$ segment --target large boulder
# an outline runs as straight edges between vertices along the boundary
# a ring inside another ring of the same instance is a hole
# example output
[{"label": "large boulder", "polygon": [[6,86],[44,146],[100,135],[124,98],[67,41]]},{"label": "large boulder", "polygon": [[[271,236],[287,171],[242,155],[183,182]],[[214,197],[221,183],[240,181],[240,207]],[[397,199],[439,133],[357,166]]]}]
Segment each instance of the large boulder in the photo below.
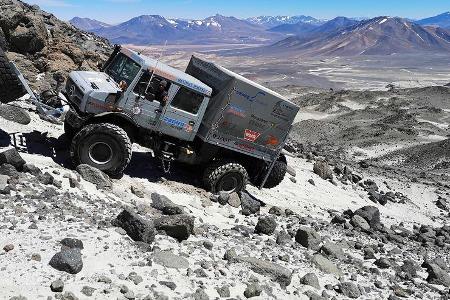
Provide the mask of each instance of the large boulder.
[{"label": "large boulder", "polygon": [[123,228],[131,239],[142,242],[148,243],[152,243],[154,240],[156,232],[153,222],[149,220],[144,219],[128,209],[124,209],[113,221],[113,225],[119,227]]},{"label": "large boulder", "polygon": [[327,180],[328,179],[332,179],[333,175],[333,172],[327,162],[320,160],[318,161],[316,161],[313,168],[314,173],[318,175],[323,179]]},{"label": "large boulder", "polygon": [[450,277],[448,272],[437,265],[432,263],[427,265],[427,269],[428,275],[427,280],[429,283],[441,285],[448,287],[450,287]]},{"label": "large boulder", "polygon": [[341,276],[342,275],[342,271],[331,261],[325,257],[320,254],[315,254],[312,259],[312,262],[322,271],[326,273],[332,274],[337,276]]},{"label": "large boulder", "polygon": [[322,240],[321,236],[313,229],[308,227],[301,226],[297,231],[295,238],[296,242],[300,243],[303,247],[314,250],[319,250]]},{"label": "large boulder", "polygon": [[72,274],[77,274],[82,270],[83,266],[82,258],[80,250],[78,249],[63,248],[60,252],[56,253],[51,259],[49,263],[50,266],[57,270],[66,272]]},{"label": "large boulder", "polygon": [[31,118],[28,112],[27,112],[23,109],[22,108],[10,105],[0,105],[0,117],[4,118],[4,119],[24,125],[28,125],[31,121]]},{"label": "large boulder", "polygon": [[193,232],[194,227],[195,217],[187,215],[181,214],[179,215],[173,215],[163,216],[154,220],[154,225],[157,230],[164,231],[167,235],[172,237],[178,240],[178,241],[182,241],[188,239]]},{"label": "large boulder", "polygon": [[42,50],[46,46],[48,38],[47,31],[43,18],[38,16],[31,16],[23,16],[20,21],[15,28],[10,31],[10,42],[12,50],[23,53],[33,54]]},{"label": "large boulder", "polygon": [[152,259],[154,263],[161,265],[167,268],[180,269],[185,269],[189,268],[189,263],[187,259],[180,256],[174,254],[170,251],[155,251],[153,254]]},{"label": "large boulder", "polygon": [[364,206],[354,212],[354,215],[357,215],[365,219],[372,228],[376,227],[381,225],[380,218],[380,213],[377,207],[371,206]]},{"label": "large boulder", "polygon": [[8,164],[14,166],[17,170],[21,170],[22,168],[25,164],[26,163],[19,153],[16,148],[12,148],[7,150],[0,153],[0,165],[3,164]]},{"label": "large boulder", "polygon": [[76,170],[81,176],[84,180],[94,184],[100,189],[110,189],[112,186],[112,182],[108,175],[98,169],[86,164],[82,164],[78,166],[77,166]]}]

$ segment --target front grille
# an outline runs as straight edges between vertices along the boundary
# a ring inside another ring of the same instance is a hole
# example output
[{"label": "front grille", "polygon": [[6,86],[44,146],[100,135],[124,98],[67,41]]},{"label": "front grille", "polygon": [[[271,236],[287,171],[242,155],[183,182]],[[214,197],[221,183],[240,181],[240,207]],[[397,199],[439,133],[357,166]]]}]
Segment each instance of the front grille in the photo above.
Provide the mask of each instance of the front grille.
[{"label": "front grille", "polygon": [[84,96],[84,94],[76,85],[73,81],[73,80],[69,78],[67,81],[66,86],[66,92],[68,96],[70,101],[77,105],[80,105],[82,100]]}]

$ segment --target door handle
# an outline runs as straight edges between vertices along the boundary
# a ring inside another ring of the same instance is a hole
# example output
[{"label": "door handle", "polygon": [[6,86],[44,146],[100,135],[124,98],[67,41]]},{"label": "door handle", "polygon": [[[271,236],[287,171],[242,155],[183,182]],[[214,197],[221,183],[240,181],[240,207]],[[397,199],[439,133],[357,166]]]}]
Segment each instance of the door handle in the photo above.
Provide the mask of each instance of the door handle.
[{"label": "door handle", "polygon": [[162,110],[160,109],[155,109],[154,112],[157,113],[162,113]]},{"label": "door handle", "polygon": [[189,125],[194,126],[195,124],[195,122],[193,121],[189,121]]}]

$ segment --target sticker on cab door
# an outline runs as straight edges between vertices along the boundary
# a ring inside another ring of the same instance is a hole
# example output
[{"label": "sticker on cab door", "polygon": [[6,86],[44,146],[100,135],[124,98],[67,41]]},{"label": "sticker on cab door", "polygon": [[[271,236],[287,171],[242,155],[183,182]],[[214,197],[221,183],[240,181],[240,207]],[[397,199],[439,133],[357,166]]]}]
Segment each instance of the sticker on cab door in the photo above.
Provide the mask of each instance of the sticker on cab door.
[{"label": "sticker on cab door", "polygon": [[246,140],[252,142],[254,142],[260,137],[261,133],[248,129],[245,129],[244,138]]}]

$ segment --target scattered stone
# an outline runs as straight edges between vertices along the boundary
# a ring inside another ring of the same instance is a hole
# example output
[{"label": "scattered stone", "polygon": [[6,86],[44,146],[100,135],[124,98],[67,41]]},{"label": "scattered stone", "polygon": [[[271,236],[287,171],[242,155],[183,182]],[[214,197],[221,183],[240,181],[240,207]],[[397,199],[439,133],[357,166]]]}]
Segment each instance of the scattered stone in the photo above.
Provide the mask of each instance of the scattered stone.
[{"label": "scattered stone", "polygon": [[302,226],[298,229],[295,238],[296,242],[300,243],[303,247],[314,250],[319,250],[320,246],[320,244],[322,240],[320,236],[314,229],[307,227]]},{"label": "scattered stone", "polygon": [[83,243],[81,240],[73,238],[64,238],[60,243],[64,246],[69,248],[72,249],[80,249],[80,250],[84,249]]},{"label": "scattered stone", "polygon": [[88,297],[92,296],[96,289],[88,286],[83,286],[82,290],[81,288],[81,293]]},{"label": "scattered stone", "polygon": [[276,282],[277,282],[284,287],[288,286],[291,282],[292,276],[292,272],[286,268],[282,266],[272,262],[256,258],[250,257],[242,257],[238,256],[232,260],[242,263],[247,264],[251,270],[259,274],[269,277]]},{"label": "scattered stone", "polygon": [[132,193],[138,197],[140,198],[144,198],[145,196],[145,189],[141,184],[133,183],[130,188]]},{"label": "scattered stone", "polygon": [[279,245],[285,245],[291,242],[292,238],[288,233],[284,232],[281,232],[277,235],[276,242]]},{"label": "scattered stone", "polygon": [[282,208],[275,206],[274,206],[269,209],[269,214],[276,215],[276,216],[280,216],[284,215],[284,210]]},{"label": "scattered stone", "polygon": [[18,124],[27,125],[31,122],[31,118],[28,112],[21,108],[16,106],[10,105],[6,105],[0,104],[0,117],[1,117],[7,120],[18,123]]},{"label": "scattered stone", "polygon": [[344,296],[355,299],[360,297],[361,295],[361,293],[357,285],[352,282],[344,282],[340,284],[340,290]]},{"label": "scattered stone", "polygon": [[313,273],[309,273],[307,274],[301,278],[301,282],[302,284],[311,286],[317,289],[320,289],[320,285],[318,277]]},{"label": "scattered stone", "polygon": [[41,183],[45,185],[50,185],[54,183],[54,178],[50,173],[46,172],[43,174],[41,174],[37,176],[37,180]]},{"label": "scattered stone", "polygon": [[238,194],[236,193],[232,193],[229,195],[228,204],[231,206],[235,208],[239,208],[241,205],[241,199],[240,199]]},{"label": "scattered stone", "polygon": [[380,218],[380,214],[379,209],[373,206],[365,206],[355,211],[354,214],[359,216],[365,219],[369,225],[373,228],[377,226],[381,225]]},{"label": "scattered stone", "polygon": [[332,262],[331,261],[320,254],[315,254],[312,259],[313,263],[322,271],[327,273],[332,274],[339,276],[343,274],[342,273],[340,269]]},{"label": "scattered stone", "polygon": [[51,283],[50,288],[52,292],[59,292],[59,293],[63,291],[64,287],[64,282],[61,280],[56,280]]},{"label": "scattered stone", "polygon": [[244,292],[244,296],[247,298],[250,298],[260,296],[262,292],[262,290],[259,284],[257,283],[252,283],[248,285]]},{"label": "scattered stone", "polygon": [[161,211],[166,215],[175,215],[182,214],[185,212],[184,211],[183,207],[178,205],[174,203],[167,197],[163,195],[156,193],[152,193],[151,195],[152,203],[151,205],[152,207]]},{"label": "scattered stone", "polygon": [[111,189],[112,187],[112,182],[108,175],[107,175],[98,169],[86,164],[82,164],[76,167],[77,171],[85,181],[92,183],[97,186],[98,189]]},{"label": "scattered stone", "polygon": [[342,259],[345,255],[341,247],[331,242],[326,242],[321,248],[321,252],[330,257],[339,258],[337,259]]},{"label": "scattered stone", "polygon": [[364,231],[369,231],[371,228],[369,224],[364,218],[359,215],[354,215],[351,220],[350,224],[357,228],[359,228]]},{"label": "scattered stone", "polygon": [[323,179],[325,180],[334,178],[333,177],[333,172],[327,162],[323,161],[316,161],[313,168],[314,173],[318,175]]},{"label": "scattered stone", "polygon": [[226,205],[228,202],[230,198],[230,194],[226,192],[220,192],[218,198],[217,197],[219,204],[224,205]]},{"label": "scattered stone", "polygon": [[187,240],[193,232],[194,228],[195,217],[187,215],[182,214],[177,215],[163,216],[154,220],[154,225],[157,230],[164,231],[167,235],[172,237],[180,241]]},{"label": "scattered stone", "polygon": [[72,274],[77,274],[82,270],[83,266],[82,258],[81,253],[79,249],[68,249],[66,248],[55,254],[51,259],[49,263],[50,266],[57,270],[66,272]]},{"label": "scattered stone", "polygon": [[174,282],[170,281],[159,281],[159,284],[163,285],[167,287],[172,290],[175,290],[177,286]]},{"label": "scattered stone", "polygon": [[259,213],[261,205],[261,203],[246,192],[241,192],[240,194],[242,213],[244,215],[248,215],[255,214]]},{"label": "scattered stone", "polygon": [[231,296],[229,287],[227,285],[220,287],[216,287],[216,290],[220,297],[223,298],[229,298]]},{"label": "scattered stone", "polygon": [[33,253],[31,256],[31,260],[37,261],[40,262],[41,260],[41,255],[37,253]]},{"label": "scattered stone", "polygon": [[112,281],[109,277],[102,275],[98,277],[97,282],[105,283],[108,284],[112,283]]},{"label": "scattered stone", "polygon": [[164,266],[168,268],[181,269],[185,269],[189,268],[189,263],[185,258],[178,256],[174,254],[170,251],[158,251],[154,252],[152,257],[154,263]]},{"label": "scattered stone", "polygon": [[156,233],[154,225],[151,221],[144,219],[128,209],[124,209],[113,221],[113,226],[120,227],[125,230],[130,238],[135,241],[139,241],[147,243],[153,243]]},{"label": "scattered stone", "polygon": [[377,266],[382,269],[386,269],[391,267],[392,263],[387,259],[385,258],[381,258],[377,260],[373,263]]},{"label": "scattered stone", "polygon": [[35,176],[42,174],[42,172],[39,168],[32,164],[27,164],[23,165],[23,172],[25,172],[31,174]]},{"label": "scattered stone", "polygon": [[209,297],[203,289],[199,288],[200,289],[197,289],[195,293],[192,296],[193,299],[196,300],[209,300]]},{"label": "scattered stone", "polygon": [[204,241],[203,244],[204,247],[209,250],[212,250],[213,246],[213,243],[209,241]]},{"label": "scattered stone", "polygon": [[450,287],[450,277],[447,271],[443,270],[442,268],[435,264],[431,263],[432,264],[428,264],[427,269],[428,275],[427,280],[429,283],[442,285],[448,287]]},{"label": "scattered stone", "polygon": [[12,244],[8,244],[4,246],[3,249],[5,252],[9,252],[13,250],[14,249],[14,245]]},{"label": "scattered stone", "polygon": [[16,148],[11,148],[0,153],[0,164],[7,164],[11,165],[17,169],[15,170],[22,170],[22,169],[26,162],[23,160]]},{"label": "scattered stone", "polygon": [[308,182],[309,183],[314,186],[316,185],[313,179],[309,179]]},{"label": "scattered stone", "polygon": [[277,224],[274,218],[269,216],[261,216],[263,217],[259,217],[257,224],[255,228],[255,232],[264,234],[269,235],[273,234],[277,226]]}]

